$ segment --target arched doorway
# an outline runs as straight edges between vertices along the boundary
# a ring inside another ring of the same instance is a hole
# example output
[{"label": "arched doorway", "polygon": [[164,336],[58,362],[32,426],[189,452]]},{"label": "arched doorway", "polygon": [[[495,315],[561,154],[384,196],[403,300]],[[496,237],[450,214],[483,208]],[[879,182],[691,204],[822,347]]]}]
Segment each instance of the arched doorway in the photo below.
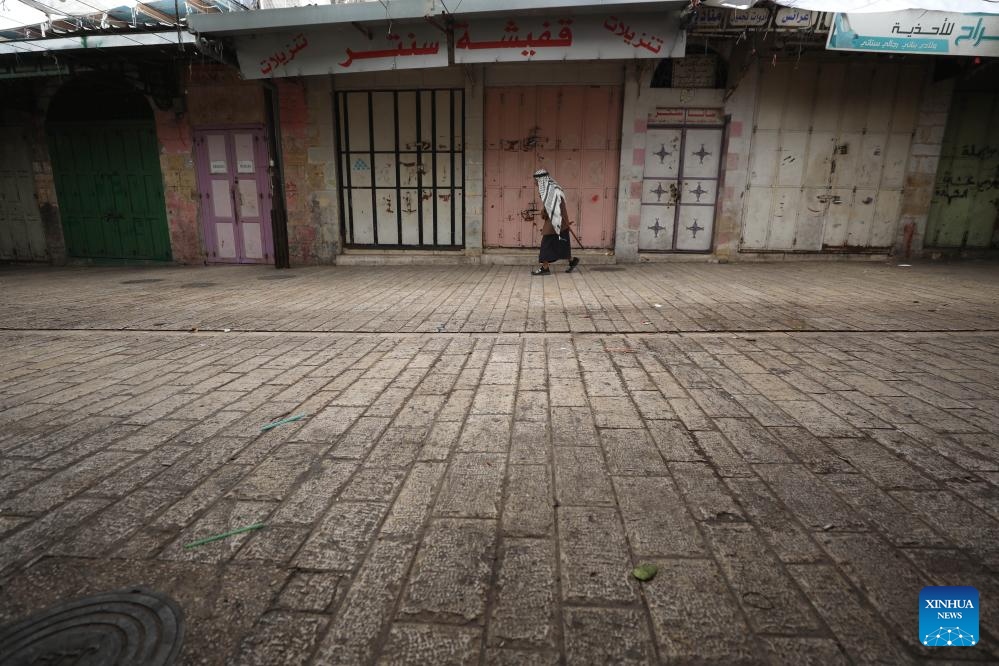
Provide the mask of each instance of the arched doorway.
[{"label": "arched doorway", "polygon": [[125,81],[101,76],[79,78],[64,85],[53,98],[47,115],[47,129],[54,179],[68,256],[76,258],[142,260],[171,260],[171,254],[156,131],[152,111],[146,99]]}]

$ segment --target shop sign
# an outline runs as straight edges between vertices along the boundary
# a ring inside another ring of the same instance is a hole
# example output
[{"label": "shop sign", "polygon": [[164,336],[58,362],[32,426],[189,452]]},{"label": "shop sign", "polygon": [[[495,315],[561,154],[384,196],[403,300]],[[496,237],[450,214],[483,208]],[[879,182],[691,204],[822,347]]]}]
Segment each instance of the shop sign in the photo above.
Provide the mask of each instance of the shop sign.
[{"label": "shop sign", "polygon": [[993,57],[999,56],[999,15],[965,14],[917,10],[887,13],[836,14],[827,42],[827,49],[835,50]]},{"label": "shop sign", "polygon": [[324,26],[291,32],[265,32],[235,39],[237,55],[243,77],[250,79],[415,68],[442,67],[448,64],[446,38],[440,31],[428,23],[396,24],[391,32],[381,28],[372,28],[370,37],[351,25]]},{"label": "shop sign", "polygon": [[484,19],[455,24],[454,62],[469,63],[550,60],[580,60],[683,57],[685,49],[685,32],[680,29],[678,14],[669,12],[650,14],[600,14],[575,16],[519,17],[506,20]]}]

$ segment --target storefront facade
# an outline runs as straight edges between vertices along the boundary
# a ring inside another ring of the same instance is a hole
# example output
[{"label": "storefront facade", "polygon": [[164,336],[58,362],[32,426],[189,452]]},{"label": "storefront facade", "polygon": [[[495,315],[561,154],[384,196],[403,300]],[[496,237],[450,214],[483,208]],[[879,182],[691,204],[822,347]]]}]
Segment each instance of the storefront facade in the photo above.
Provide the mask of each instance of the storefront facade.
[{"label": "storefront facade", "polygon": [[[832,15],[761,8],[740,12],[704,8],[683,32],[676,8],[654,15],[591,8],[585,12],[527,16],[518,22],[485,14],[443,25],[412,19],[358,24],[298,25],[217,33],[238,56],[238,65],[194,63],[173,70],[175,94],[169,100],[141,91],[130,118],[73,118],[57,108],[63,81],[41,79],[30,94],[41,121],[7,115],[4,131],[12,136],[0,172],[5,207],[0,258],[18,260],[115,260],[272,264],[283,247],[294,265],[337,263],[525,263],[539,243],[541,219],[532,173],[546,167],[564,187],[583,253],[601,262],[715,261],[910,256],[990,251],[998,243],[996,187],[994,59],[944,70],[933,56],[827,50]],[[75,158],[74,146],[100,131],[102,150],[115,151],[115,138],[139,132],[128,151],[105,155],[122,174],[105,173]],[[34,202],[25,197],[26,183],[34,185]]]}]

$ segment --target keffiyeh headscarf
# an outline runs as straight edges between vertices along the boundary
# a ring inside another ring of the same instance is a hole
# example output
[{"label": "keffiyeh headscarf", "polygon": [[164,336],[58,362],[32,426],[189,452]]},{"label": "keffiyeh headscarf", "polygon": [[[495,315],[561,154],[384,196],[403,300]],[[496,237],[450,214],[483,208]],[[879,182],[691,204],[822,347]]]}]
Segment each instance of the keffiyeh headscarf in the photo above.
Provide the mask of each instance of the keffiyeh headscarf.
[{"label": "keffiyeh headscarf", "polygon": [[565,195],[563,190],[559,184],[552,178],[546,169],[539,169],[534,173],[534,177],[537,183],[539,194],[544,208],[556,233],[561,235],[561,226],[562,220],[561,205]]}]

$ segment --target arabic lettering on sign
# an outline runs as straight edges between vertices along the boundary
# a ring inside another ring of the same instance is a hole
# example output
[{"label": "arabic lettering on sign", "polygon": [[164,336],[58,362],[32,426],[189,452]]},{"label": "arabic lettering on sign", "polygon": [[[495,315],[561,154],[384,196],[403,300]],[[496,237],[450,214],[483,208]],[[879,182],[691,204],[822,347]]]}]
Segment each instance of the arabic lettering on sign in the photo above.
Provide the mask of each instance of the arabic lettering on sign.
[{"label": "arabic lettering on sign", "polygon": [[728,24],[731,27],[762,27],[768,25],[770,18],[769,10],[765,8],[752,8],[745,10],[738,10],[733,12],[729,15]]},{"label": "arabic lettering on sign", "polygon": [[398,34],[388,33],[385,38],[393,46],[389,48],[366,50],[353,50],[349,47],[345,48],[346,60],[337,64],[342,68],[350,68],[355,60],[393,58],[426,55],[436,55],[439,51],[439,42],[424,42],[418,46],[415,33],[408,33],[406,41]]},{"label": "arabic lettering on sign", "polygon": [[719,8],[708,7],[701,4],[698,8],[693,24],[697,28],[703,29],[706,28],[723,28],[726,12]]},{"label": "arabic lettering on sign", "polygon": [[778,9],[774,21],[776,29],[798,29],[810,27],[814,24],[818,16],[818,12],[785,7]]},{"label": "arabic lettering on sign", "polygon": [[645,48],[655,54],[659,53],[663,44],[663,38],[655,35],[650,35],[644,31],[636,40],[636,31],[632,30],[630,26],[623,21],[621,21],[615,16],[610,16],[603,24],[606,29],[616,35],[621,36],[623,42],[637,48]]},{"label": "arabic lettering on sign", "polygon": [[299,52],[308,47],[308,41],[303,32],[298,34],[293,37],[292,42],[286,44],[284,49],[276,51],[268,57],[260,61],[260,74],[267,75],[271,73],[277,68],[285,66],[297,57]]},{"label": "arabic lettering on sign", "polygon": [[455,43],[455,49],[520,49],[523,56],[527,57],[536,55],[536,48],[571,47],[573,38],[571,27],[573,21],[569,19],[560,19],[556,22],[560,26],[557,38],[552,37],[552,23],[546,20],[541,23],[542,30],[535,36],[534,32],[530,31],[522,35],[516,21],[508,20],[503,30],[504,34],[497,40],[474,41],[471,37],[469,24],[455,25],[456,29],[460,29],[462,33]]},{"label": "arabic lettering on sign", "polygon": [[679,57],[682,53],[686,35],[679,29],[678,13],[663,12],[659,14],[628,14],[575,16],[472,20],[455,25],[454,59],[456,63],[539,60]]},{"label": "arabic lettering on sign", "polygon": [[885,14],[836,14],[826,48],[837,50],[848,50],[986,56],[999,56],[999,15],[974,15],[915,10]]}]

